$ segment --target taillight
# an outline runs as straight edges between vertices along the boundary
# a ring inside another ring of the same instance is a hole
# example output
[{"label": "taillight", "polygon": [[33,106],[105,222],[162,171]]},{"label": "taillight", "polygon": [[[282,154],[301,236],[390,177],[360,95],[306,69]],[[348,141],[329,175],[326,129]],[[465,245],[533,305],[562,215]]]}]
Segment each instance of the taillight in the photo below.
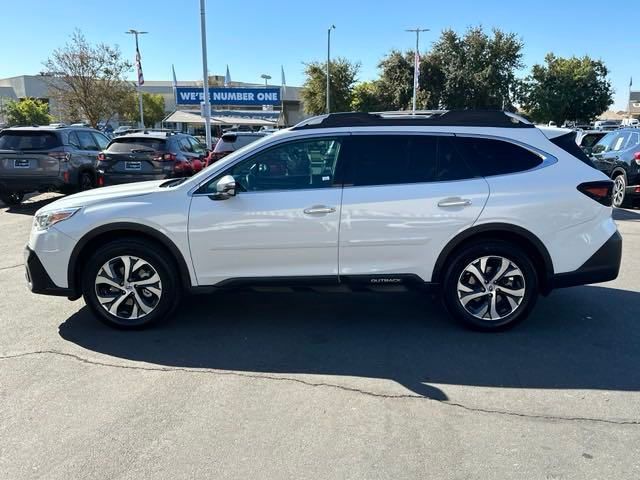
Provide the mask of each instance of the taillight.
[{"label": "taillight", "polygon": [[636,164],[640,165],[640,152],[636,152],[635,154],[634,152],[634,157]]},{"label": "taillight", "polygon": [[613,181],[597,181],[595,182],[589,182],[581,184],[577,187],[578,190],[589,197],[601,204],[608,207],[612,207],[612,199]]},{"label": "taillight", "polygon": [[105,161],[106,159],[106,155],[103,153],[99,153],[97,156],[97,160],[100,161]]},{"label": "taillight", "polygon": [[207,166],[208,166],[218,161],[227,155],[232,152],[211,152],[208,158],[207,162]]},{"label": "taillight", "polygon": [[70,154],[66,152],[51,152],[47,155],[49,156],[63,162],[66,162],[70,160]]},{"label": "taillight", "polygon": [[104,185],[104,177],[101,175],[99,175],[97,179],[97,186],[99,187],[103,187]]},{"label": "taillight", "polygon": [[160,152],[155,152],[154,157],[153,159],[157,161],[175,161],[177,157],[176,156],[176,155],[172,153]]},{"label": "taillight", "polygon": [[179,160],[177,161],[176,161],[173,168],[175,173],[182,173],[189,169],[190,165],[187,162]]}]

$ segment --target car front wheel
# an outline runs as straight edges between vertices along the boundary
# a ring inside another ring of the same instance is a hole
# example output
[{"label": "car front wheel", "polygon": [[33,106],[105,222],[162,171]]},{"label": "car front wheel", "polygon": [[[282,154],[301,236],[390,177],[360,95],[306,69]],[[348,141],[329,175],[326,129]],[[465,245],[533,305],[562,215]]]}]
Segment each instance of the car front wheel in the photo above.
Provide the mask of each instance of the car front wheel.
[{"label": "car front wheel", "polygon": [[171,272],[176,270],[161,248],[132,239],[114,241],[99,248],[89,260],[83,274],[83,295],[86,303],[101,321],[116,328],[131,329],[140,328],[167,317],[175,307],[179,299],[179,285]]},{"label": "car front wheel", "polygon": [[513,326],[527,317],[534,305],[538,295],[538,281],[535,269],[526,253],[509,243],[498,241],[483,241],[466,246],[452,258],[443,283],[445,305],[450,313],[468,327],[488,331],[505,329]]}]

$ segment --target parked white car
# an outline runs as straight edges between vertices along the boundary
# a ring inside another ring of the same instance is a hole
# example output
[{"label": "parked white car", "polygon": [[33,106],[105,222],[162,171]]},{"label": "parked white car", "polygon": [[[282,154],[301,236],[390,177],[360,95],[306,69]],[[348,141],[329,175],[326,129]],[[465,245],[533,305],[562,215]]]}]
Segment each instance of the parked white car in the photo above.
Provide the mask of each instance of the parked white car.
[{"label": "parked white car", "polygon": [[98,318],[115,327],[138,328],[170,315],[182,294],[251,285],[333,285],[433,289],[439,290],[450,313],[470,327],[491,330],[508,327],[528,316],[538,296],[555,288],[612,280],[618,275],[622,241],[612,217],[611,180],[593,167],[575,143],[575,131],[537,128],[520,117],[500,112],[450,111],[409,116],[396,114],[334,114],[316,117],[248,145],[191,178],[147,182],[91,190],[55,201],[37,212],[26,251],[27,276],[32,292],[78,298],[82,296]]}]

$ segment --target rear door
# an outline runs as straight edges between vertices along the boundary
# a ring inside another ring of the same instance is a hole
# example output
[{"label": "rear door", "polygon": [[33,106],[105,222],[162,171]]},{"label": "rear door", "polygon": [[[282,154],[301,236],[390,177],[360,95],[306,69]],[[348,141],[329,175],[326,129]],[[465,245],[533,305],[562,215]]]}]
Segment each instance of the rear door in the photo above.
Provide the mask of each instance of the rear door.
[{"label": "rear door", "polygon": [[163,156],[167,151],[166,140],[162,139],[146,137],[116,137],[104,152],[104,160],[100,162],[100,168],[107,174],[132,175],[161,175],[165,170],[170,171],[173,165],[173,160],[164,160]]},{"label": "rear door", "polygon": [[25,130],[6,130],[0,133],[0,177],[57,177],[60,169],[59,160],[55,155],[49,154],[57,151],[60,155],[64,155],[62,145],[58,136],[55,132],[49,131]]},{"label": "rear door", "polygon": [[339,257],[339,271],[342,276],[358,276],[367,282],[388,280],[396,282],[401,280],[385,278],[397,274],[416,275],[429,282],[438,255],[449,240],[459,232],[472,225],[481,213],[489,194],[488,183],[482,178],[476,178],[453,144],[453,136],[435,135],[354,134],[348,141],[343,157],[343,191],[340,224]]}]

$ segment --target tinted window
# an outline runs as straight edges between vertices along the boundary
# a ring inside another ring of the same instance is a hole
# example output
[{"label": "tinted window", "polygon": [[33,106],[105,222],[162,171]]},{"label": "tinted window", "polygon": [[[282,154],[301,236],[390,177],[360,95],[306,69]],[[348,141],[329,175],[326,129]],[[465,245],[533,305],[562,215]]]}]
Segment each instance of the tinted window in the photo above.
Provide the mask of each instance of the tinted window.
[{"label": "tinted window", "polygon": [[178,141],[178,145],[181,151],[190,153],[194,153],[191,145],[187,138],[179,138]]},{"label": "tinted window", "polygon": [[84,150],[98,150],[98,147],[94,138],[90,131],[77,131],[77,136],[79,140],[80,148]]},{"label": "tinted window", "polygon": [[232,175],[239,186],[239,191],[295,190],[296,189],[323,188],[332,186],[338,157],[341,149],[341,140],[336,138],[323,138],[291,142],[267,149],[248,158],[230,168],[221,174],[205,188],[205,192],[215,192],[217,179],[226,175]]},{"label": "tinted window", "polygon": [[60,142],[57,136],[53,133],[48,132],[26,131],[5,131],[0,134],[0,149],[13,150],[46,150],[60,146]]},{"label": "tinted window", "polygon": [[482,138],[462,137],[455,137],[454,141],[467,164],[480,176],[500,175],[524,171],[534,168],[542,163],[542,158],[536,154],[519,146],[505,141]]},{"label": "tinted window", "polygon": [[100,150],[104,150],[107,146],[109,142],[109,140],[104,135],[94,132],[93,131],[93,135],[96,142]]},{"label": "tinted window", "polygon": [[107,150],[110,153],[130,153],[136,150],[142,150],[165,151],[165,141],[160,139],[152,138],[117,138],[112,141]]},{"label": "tinted window", "polygon": [[205,147],[199,142],[194,138],[188,136],[188,140],[191,145],[192,151],[197,154],[201,154],[205,153]]},{"label": "tinted window", "polygon": [[357,186],[398,184],[403,183],[421,183],[460,180],[474,176],[452,143],[454,137],[421,135],[381,135],[375,136],[357,135],[350,138],[344,162],[344,184]]}]

